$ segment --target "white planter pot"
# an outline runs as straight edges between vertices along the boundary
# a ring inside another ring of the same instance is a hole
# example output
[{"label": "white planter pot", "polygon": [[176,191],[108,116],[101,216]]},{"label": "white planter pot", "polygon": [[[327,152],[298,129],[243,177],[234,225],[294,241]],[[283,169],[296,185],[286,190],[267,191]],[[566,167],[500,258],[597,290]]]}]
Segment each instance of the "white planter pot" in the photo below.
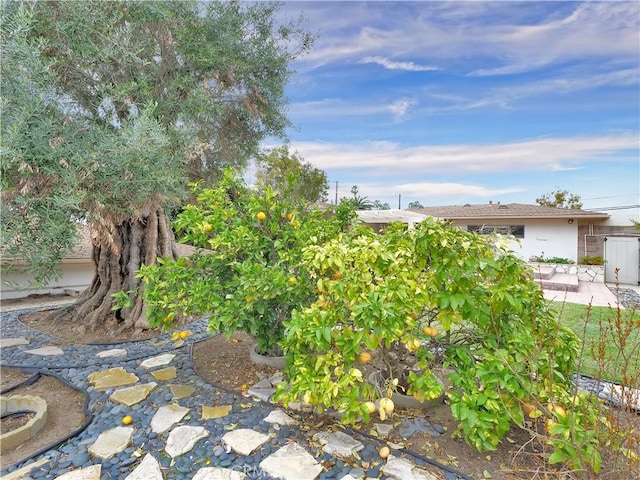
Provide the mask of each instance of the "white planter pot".
[{"label": "white planter pot", "polygon": [[285,367],[285,356],[276,356],[276,357],[261,355],[256,350],[257,345],[255,343],[250,349],[250,358],[254,363],[271,367],[282,371]]},{"label": "white planter pot", "polygon": [[[417,400],[412,396],[406,395],[396,392],[392,394],[391,399],[398,408],[413,409],[425,409],[434,408],[444,403],[444,386],[438,378],[438,382],[443,386],[443,393],[435,399],[421,402]],[[383,391],[383,387],[380,383],[380,375],[377,371],[368,376],[368,380],[383,397],[387,394]]]}]

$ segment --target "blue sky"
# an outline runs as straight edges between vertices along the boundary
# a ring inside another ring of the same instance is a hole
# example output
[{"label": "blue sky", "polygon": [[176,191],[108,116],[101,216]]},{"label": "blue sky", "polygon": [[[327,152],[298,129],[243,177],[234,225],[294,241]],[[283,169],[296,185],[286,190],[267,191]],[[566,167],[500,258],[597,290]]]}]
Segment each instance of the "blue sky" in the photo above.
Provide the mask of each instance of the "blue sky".
[{"label": "blue sky", "polygon": [[291,66],[297,71],[288,88],[289,116],[296,127],[289,132],[291,145],[305,160],[326,171],[331,184],[330,200],[334,199],[337,180],[339,197],[348,196],[352,185],[358,185],[362,195],[385,202],[397,209],[400,194],[403,208],[415,200],[426,206],[470,203],[503,202],[535,203],[536,197],[560,188],[581,195],[585,208],[640,204],[640,79],[640,3],[634,1],[582,2],[461,1],[409,2],[348,2],[286,2],[282,12],[290,17],[305,16],[307,28],[319,35],[311,51]]}]

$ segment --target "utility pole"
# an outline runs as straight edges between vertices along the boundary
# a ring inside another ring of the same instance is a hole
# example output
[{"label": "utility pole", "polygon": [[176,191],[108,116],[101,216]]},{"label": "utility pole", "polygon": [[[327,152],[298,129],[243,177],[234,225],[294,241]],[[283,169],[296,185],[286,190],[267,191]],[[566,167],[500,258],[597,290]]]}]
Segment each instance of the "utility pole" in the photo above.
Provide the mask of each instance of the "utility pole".
[{"label": "utility pole", "polygon": [[335,184],[335,204],[337,207],[338,201],[338,181],[336,181]]},{"label": "utility pole", "polygon": [[401,207],[401,194],[398,194],[398,208],[400,211]]}]

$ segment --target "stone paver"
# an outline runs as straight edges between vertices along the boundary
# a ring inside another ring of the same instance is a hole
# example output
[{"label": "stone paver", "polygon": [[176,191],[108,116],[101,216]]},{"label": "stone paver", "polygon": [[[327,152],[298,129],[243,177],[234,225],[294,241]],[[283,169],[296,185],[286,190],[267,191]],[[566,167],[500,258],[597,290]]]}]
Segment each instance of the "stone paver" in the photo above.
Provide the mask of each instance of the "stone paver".
[{"label": "stone paver", "polygon": [[191,386],[187,385],[173,384],[175,385],[169,385],[170,390],[173,396],[173,400],[177,400],[191,396],[195,392],[195,388]]},{"label": "stone paver", "polygon": [[330,454],[345,457],[349,457],[364,448],[363,444],[343,432],[337,431],[339,432],[320,432],[317,434],[317,438],[323,445],[323,450]]},{"label": "stone paver", "polygon": [[96,353],[96,357],[101,358],[111,358],[116,357],[123,356],[127,354],[127,351],[124,349],[117,348],[113,349],[110,349],[106,350]]},{"label": "stone paver", "polygon": [[164,354],[149,358],[143,361],[140,365],[142,368],[149,369],[169,364],[175,357],[175,354],[168,353]]},{"label": "stone paver", "polygon": [[226,416],[230,413],[232,409],[232,405],[212,406],[208,406],[202,405],[201,420],[207,420],[221,418]]},{"label": "stone paver", "polygon": [[273,410],[268,416],[264,418],[264,421],[271,423],[285,426],[298,424],[298,422],[294,419],[281,410]]},{"label": "stone paver", "polygon": [[178,426],[171,431],[167,440],[165,451],[172,457],[176,457],[190,451],[199,440],[208,436],[209,432],[204,427],[186,426]]},{"label": "stone paver", "polygon": [[56,346],[46,346],[30,350],[25,350],[25,353],[41,356],[56,356],[63,355],[64,351],[60,348]]},{"label": "stone paver", "polygon": [[138,382],[139,378],[134,374],[127,372],[123,367],[115,367],[115,368],[93,373],[88,376],[89,383],[93,383],[95,389],[99,391],[108,389],[108,388],[132,385]]},{"label": "stone paver", "polygon": [[124,479],[127,480],[163,480],[163,475],[159,464],[155,457],[152,454],[148,453],[143,459],[141,463]]},{"label": "stone paver", "polygon": [[393,456],[390,456],[382,470],[385,476],[398,480],[438,480],[434,476],[427,472],[416,467],[414,463],[406,459]]},{"label": "stone paver", "polygon": [[243,480],[247,477],[244,473],[224,468],[214,467],[205,467],[200,469],[199,469],[193,477],[192,480]]},{"label": "stone paver", "polygon": [[27,345],[31,342],[30,341],[23,337],[17,337],[13,338],[1,338],[0,341],[0,349],[23,345]]},{"label": "stone paver", "polygon": [[375,423],[374,425],[379,436],[385,438],[383,437],[388,437],[394,427],[392,424],[385,424]]},{"label": "stone paver", "polygon": [[163,405],[159,408],[151,420],[151,431],[157,433],[162,433],[166,431],[176,423],[180,421],[189,413],[190,409],[177,404]]},{"label": "stone paver", "polygon": [[128,446],[131,440],[134,430],[132,427],[123,427],[121,426],[102,432],[93,445],[89,449],[89,453],[102,459],[107,460],[111,458],[117,453],[124,451]]},{"label": "stone paver", "polygon": [[284,480],[314,480],[319,476],[323,469],[313,456],[297,443],[293,442],[281,448],[261,462],[259,465],[265,472],[274,477]]},{"label": "stone paver", "polygon": [[221,439],[223,443],[227,445],[235,452],[241,455],[250,455],[251,453],[270,439],[268,435],[263,434],[251,429],[238,429],[226,433]]},{"label": "stone paver", "polygon": [[72,471],[66,473],[57,477],[56,476],[56,480],[100,480],[101,476],[102,465],[99,464]]},{"label": "stone paver", "polygon": [[110,397],[111,402],[119,403],[130,407],[142,401],[157,387],[157,383],[151,381],[150,383],[142,384],[130,387],[127,387],[116,390]]},{"label": "stone paver", "polygon": [[156,370],[150,373],[158,380],[171,380],[177,376],[177,372],[176,367],[167,367],[167,368]]}]

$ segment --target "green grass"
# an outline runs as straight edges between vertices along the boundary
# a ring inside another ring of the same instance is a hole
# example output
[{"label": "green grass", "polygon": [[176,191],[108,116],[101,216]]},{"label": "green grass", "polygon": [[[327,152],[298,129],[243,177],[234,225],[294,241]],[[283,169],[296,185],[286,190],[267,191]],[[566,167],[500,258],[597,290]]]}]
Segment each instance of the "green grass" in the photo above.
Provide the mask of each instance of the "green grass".
[{"label": "green grass", "polygon": [[640,385],[640,310],[620,310],[609,307],[589,307],[584,305],[556,302],[552,302],[552,307],[559,312],[560,323],[572,329],[583,341],[583,349],[579,369],[580,373],[603,379],[621,382],[626,374],[629,383]]}]

